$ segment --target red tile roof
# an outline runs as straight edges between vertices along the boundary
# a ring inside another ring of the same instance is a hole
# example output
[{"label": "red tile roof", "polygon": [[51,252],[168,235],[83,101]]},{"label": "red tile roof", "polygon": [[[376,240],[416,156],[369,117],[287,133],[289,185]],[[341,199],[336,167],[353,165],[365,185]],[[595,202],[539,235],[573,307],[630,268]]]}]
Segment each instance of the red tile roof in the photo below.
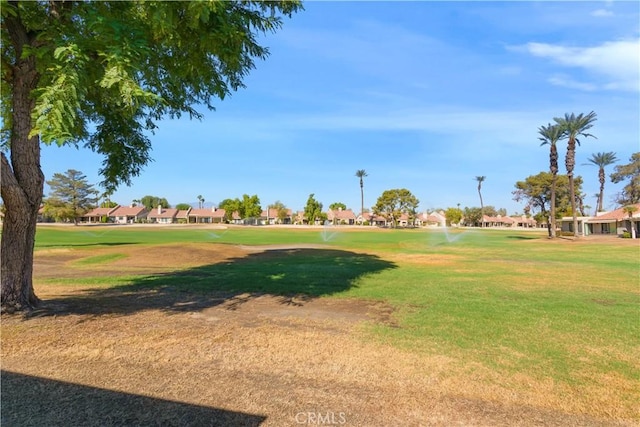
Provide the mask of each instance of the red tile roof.
[{"label": "red tile roof", "polygon": [[117,217],[128,216],[142,216],[146,211],[145,206],[127,207],[123,206],[119,206],[108,215]]},{"label": "red tile roof", "polygon": [[336,219],[339,220],[355,220],[356,216],[355,215],[351,209],[347,209],[345,210],[329,210],[327,213],[327,218],[330,220]]},{"label": "red tile roof", "polygon": [[189,213],[191,209],[187,210],[178,210],[177,214],[176,215],[176,219],[187,219],[188,217],[188,213]]},{"label": "red tile roof", "polygon": [[[626,208],[624,206],[613,211],[611,211],[601,215],[599,215],[588,220],[588,222],[599,222],[609,220],[616,220],[621,221],[629,218],[629,214],[623,210]],[[633,218],[636,218],[640,217],[640,203],[633,205],[636,209],[636,210],[632,215]]]},{"label": "red tile roof", "polygon": [[202,217],[219,218],[223,218],[225,214],[225,209],[191,209],[188,214],[189,217]]},{"label": "red tile roof", "polygon": [[148,213],[147,218],[175,218],[178,212],[178,210],[174,208],[171,208],[161,209],[159,213],[157,208],[153,209]]},{"label": "red tile roof", "polygon": [[[268,208],[268,213],[266,209],[261,212],[261,218],[267,218],[267,213],[269,218],[278,218],[278,209],[274,208]],[[292,216],[292,211],[291,209],[287,209],[287,216],[290,217]]]},{"label": "red tile roof", "polygon": [[87,217],[108,216],[119,206],[117,206],[112,208],[100,207],[96,208],[90,211],[83,215],[83,217]]}]

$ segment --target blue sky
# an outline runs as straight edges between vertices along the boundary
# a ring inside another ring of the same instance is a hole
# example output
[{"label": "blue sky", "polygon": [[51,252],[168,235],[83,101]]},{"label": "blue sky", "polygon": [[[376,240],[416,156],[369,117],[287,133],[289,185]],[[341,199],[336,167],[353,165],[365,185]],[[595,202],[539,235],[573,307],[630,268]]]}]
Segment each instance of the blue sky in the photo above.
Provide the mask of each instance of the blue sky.
[{"label": "blue sky", "polygon": [[[125,205],[148,194],[167,198],[170,203],[195,203],[201,194],[208,205],[247,194],[257,194],[264,207],[278,200],[294,210],[302,210],[310,193],[326,207],[340,201],[359,213],[361,193],[355,171],[365,168],[365,207],[371,207],[384,190],[407,187],[420,201],[420,211],[457,206],[480,206],[475,176],[487,176],[482,188],[484,204],[507,209],[510,214],[523,211],[524,205],[511,199],[515,182],[548,169],[548,147],[539,145],[538,128],[567,113],[598,113],[598,120],[590,131],[598,139],[584,138],[577,152],[577,174],[583,176],[586,204],[595,207],[599,185],[596,166],[583,165],[594,152],[615,151],[620,163],[627,163],[632,153],[640,150],[640,7],[637,2],[306,2],[304,11],[285,21],[283,29],[262,39],[272,54],[245,79],[246,88],[216,104],[216,112],[205,111],[204,121],[165,120],[152,138],[154,159],[130,187],[122,186],[111,199]],[[47,178],[71,168],[82,171],[91,183],[98,183],[101,158],[86,149],[43,147],[42,168]],[[605,208],[615,208],[611,197],[623,187],[606,181]],[[564,143],[560,147],[561,172],[564,173]]]}]

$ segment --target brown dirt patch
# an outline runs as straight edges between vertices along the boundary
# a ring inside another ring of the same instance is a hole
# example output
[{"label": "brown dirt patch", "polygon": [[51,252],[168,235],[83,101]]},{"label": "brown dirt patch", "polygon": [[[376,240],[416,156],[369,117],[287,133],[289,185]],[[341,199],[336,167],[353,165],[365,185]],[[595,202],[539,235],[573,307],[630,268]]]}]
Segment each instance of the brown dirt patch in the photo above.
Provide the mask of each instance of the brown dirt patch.
[{"label": "brown dirt patch", "polygon": [[[366,325],[394,322],[391,308],[383,303],[348,299],[289,297],[243,294],[230,296],[214,295],[221,303],[203,308],[186,306],[184,310],[168,311],[156,306],[130,312],[68,311],[69,307],[53,307],[27,319],[17,315],[2,315],[2,425],[255,425],[276,426],[318,424],[318,416],[341,425],[370,426],[384,425],[571,426],[632,425],[594,418],[574,408],[562,408],[546,402],[544,394],[531,389],[519,395],[501,384],[502,377],[488,384],[482,367],[463,366],[451,356],[418,354],[366,339]],[[126,251],[127,258],[84,269],[74,264],[79,258],[98,255],[97,251],[72,251],[68,253],[38,253],[36,257],[36,280],[38,295],[50,299],[62,295],[80,297],[92,291],[91,286],[80,288],[58,285],[37,285],[41,278],[66,277],[127,272],[163,272],[176,266],[208,264],[246,255],[248,249],[214,244],[144,248],[105,248],[99,254]],[[92,304],[120,304],[136,295],[126,295],[119,299],[90,299]],[[514,383],[531,381],[512,377]]]}]

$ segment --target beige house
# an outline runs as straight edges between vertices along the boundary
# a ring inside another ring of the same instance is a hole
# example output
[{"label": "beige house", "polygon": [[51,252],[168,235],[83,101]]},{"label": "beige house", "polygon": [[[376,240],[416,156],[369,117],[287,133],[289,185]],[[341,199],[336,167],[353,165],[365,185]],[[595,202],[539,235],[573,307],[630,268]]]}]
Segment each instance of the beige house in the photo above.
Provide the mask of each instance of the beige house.
[{"label": "beige house", "polygon": [[[631,206],[635,207],[635,211],[630,215],[625,210],[625,206],[613,211],[600,213],[593,217],[589,217],[581,223],[579,221],[579,231],[585,235],[598,234],[610,234],[621,235],[625,232],[629,232],[635,238],[640,236],[640,203]],[[572,218],[567,218],[567,228],[572,228]],[[563,218],[563,231],[565,227],[565,218]]]},{"label": "beige house", "polygon": [[140,221],[146,219],[147,213],[145,206],[126,207],[122,206],[118,206],[109,214],[109,218],[112,222],[120,224],[124,224],[135,223]]},{"label": "beige house", "polygon": [[92,223],[99,223],[103,222],[103,217],[105,221],[109,221],[109,218],[112,217],[112,213],[120,206],[118,206],[111,208],[105,208],[99,207],[92,210],[88,212],[81,217],[81,222]]},{"label": "beige house", "polygon": [[415,219],[415,225],[419,227],[434,226],[440,226],[446,223],[446,219],[443,212],[433,212],[431,213],[425,212],[417,215]]},{"label": "beige house", "polygon": [[192,209],[187,213],[188,223],[202,223],[206,224],[219,223],[223,223],[224,221],[225,210],[214,207],[210,209]]},{"label": "beige house", "polygon": [[364,212],[358,216],[356,222],[360,224],[367,222],[372,226],[387,226],[387,219],[382,216],[378,215],[368,212]]},{"label": "beige house", "polygon": [[346,210],[341,209],[335,210],[327,210],[327,220],[331,222],[334,225],[354,225],[356,222],[356,216],[351,209],[344,209]]},{"label": "beige house", "polygon": [[278,216],[278,209],[274,208],[268,208],[267,210],[263,210],[260,217],[260,223],[263,225],[286,224],[293,224],[293,214],[291,209],[287,209],[287,213],[285,217],[281,220]]},{"label": "beige house", "polygon": [[180,222],[186,222],[189,213],[192,209],[186,210],[180,210],[172,208],[162,208],[162,206],[159,206],[155,209],[154,209],[147,214],[147,220],[151,223],[168,224]]}]

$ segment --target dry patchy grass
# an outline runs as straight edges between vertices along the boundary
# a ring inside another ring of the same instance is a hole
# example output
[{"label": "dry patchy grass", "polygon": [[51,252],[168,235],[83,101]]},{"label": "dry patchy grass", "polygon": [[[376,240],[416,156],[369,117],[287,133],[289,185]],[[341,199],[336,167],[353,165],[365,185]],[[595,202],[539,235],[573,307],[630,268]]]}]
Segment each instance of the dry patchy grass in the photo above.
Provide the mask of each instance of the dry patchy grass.
[{"label": "dry patchy grass", "polygon": [[[302,413],[341,414],[347,425],[417,425],[568,426],[632,425],[621,420],[635,417],[627,407],[610,407],[618,395],[607,396],[607,390],[592,390],[588,397],[548,379],[500,375],[483,365],[464,362],[452,356],[411,352],[367,339],[366,324],[383,323],[394,326],[392,310],[383,303],[349,299],[300,299],[261,295],[239,294],[232,297],[220,296],[221,302],[206,308],[169,311],[156,307],[120,313],[94,307],[94,314],[70,311],[68,306],[53,305],[26,320],[16,314],[2,317],[3,425],[112,425],[135,424],[176,425],[296,425]],[[96,250],[69,250],[39,251],[36,256],[36,283],[42,279],[107,275],[115,273],[136,274],[160,273],[190,266],[208,265],[246,256],[246,249],[222,244],[113,247]],[[52,283],[38,286],[38,294],[45,299],[81,297],[94,289],[90,286],[76,288]],[[122,252],[127,256],[87,269],[77,264],[79,258]],[[612,387],[629,386],[615,378],[598,379]],[[411,264],[428,261],[418,255],[403,259]],[[429,262],[446,265],[451,257],[443,256]],[[91,299],[93,304],[112,304],[118,301]]]}]

